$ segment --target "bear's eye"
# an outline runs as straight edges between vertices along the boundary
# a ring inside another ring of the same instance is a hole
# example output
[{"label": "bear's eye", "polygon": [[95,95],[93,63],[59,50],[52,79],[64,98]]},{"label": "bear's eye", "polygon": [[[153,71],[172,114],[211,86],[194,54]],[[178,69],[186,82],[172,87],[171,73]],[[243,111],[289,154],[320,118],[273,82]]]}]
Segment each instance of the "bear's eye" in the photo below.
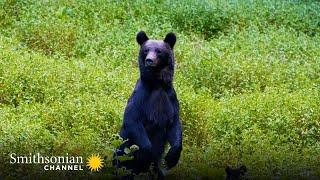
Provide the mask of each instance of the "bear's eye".
[{"label": "bear's eye", "polygon": [[157,54],[161,54],[161,51],[158,49],[155,50]]},{"label": "bear's eye", "polygon": [[145,49],[143,50],[144,54],[148,53],[149,50],[147,49]]}]

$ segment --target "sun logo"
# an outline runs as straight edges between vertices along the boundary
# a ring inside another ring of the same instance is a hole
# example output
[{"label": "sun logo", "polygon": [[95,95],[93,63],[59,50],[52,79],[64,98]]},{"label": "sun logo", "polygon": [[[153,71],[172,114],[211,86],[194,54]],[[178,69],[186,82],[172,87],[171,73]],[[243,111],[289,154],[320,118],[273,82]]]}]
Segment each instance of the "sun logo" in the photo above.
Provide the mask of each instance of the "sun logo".
[{"label": "sun logo", "polygon": [[99,171],[103,166],[103,159],[98,155],[93,155],[95,154],[91,155],[88,159],[87,157],[87,165],[85,165],[89,167],[88,168],[92,171]]}]

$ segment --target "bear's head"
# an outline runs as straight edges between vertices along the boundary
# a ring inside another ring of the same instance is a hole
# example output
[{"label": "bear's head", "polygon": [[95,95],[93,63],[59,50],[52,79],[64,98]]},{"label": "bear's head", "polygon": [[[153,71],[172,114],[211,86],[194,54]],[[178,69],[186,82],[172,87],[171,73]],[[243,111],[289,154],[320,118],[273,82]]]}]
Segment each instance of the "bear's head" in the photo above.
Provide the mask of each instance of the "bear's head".
[{"label": "bear's head", "polygon": [[150,40],[144,31],[141,31],[137,34],[136,39],[140,47],[139,55],[138,59],[140,72],[140,76],[141,80],[146,82],[152,85],[167,85],[171,86],[172,84],[174,69],[174,59],[173,48],[176,41],[176,37],[174,33],[168,33],[164,39],[165,40]]},{"label": "bear's head", "polygon": [[226,175],[226,180],[240,180],[242,176],[244,176],[247,171],[247,170],[246,166],[242,165],[241,167],[234,169],[229,166],[226,167],[225,170],[227,177]]}]

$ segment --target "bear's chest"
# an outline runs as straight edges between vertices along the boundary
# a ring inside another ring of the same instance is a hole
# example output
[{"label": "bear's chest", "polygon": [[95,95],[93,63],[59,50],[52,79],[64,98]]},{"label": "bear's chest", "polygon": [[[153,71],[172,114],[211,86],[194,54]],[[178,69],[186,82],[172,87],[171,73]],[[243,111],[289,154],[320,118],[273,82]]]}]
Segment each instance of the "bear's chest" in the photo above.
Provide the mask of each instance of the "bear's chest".
[{"label": "bear's chest", "polygon": [[165,128],[168,124],[168,123],[172,122],[174,114],[174,110],[173,105],[166,91],[162,90],[155,90],[150,93],[150,94],[146,99],[144,107],[144,113],[146,117],[144,124],[147,130],[152,130],[155,128]]}]

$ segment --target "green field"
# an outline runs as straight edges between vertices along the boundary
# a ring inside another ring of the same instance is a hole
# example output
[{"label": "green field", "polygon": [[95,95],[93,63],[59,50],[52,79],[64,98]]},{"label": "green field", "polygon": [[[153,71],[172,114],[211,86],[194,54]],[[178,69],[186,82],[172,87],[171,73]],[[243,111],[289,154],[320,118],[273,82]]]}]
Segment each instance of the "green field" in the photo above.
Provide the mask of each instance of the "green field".
[{"label": "green field", "polygon": [[[137,61],[139,47],[135,40],[136,33],[140,30],[146,31],[150,38],[163,39],[168,32],[173,31],[177,36],[177,43],[175,47],[176,67],[174,85],[181,105],[180,114],[183,125],[183,138],[184,148],[178,165],[169,173],[169,177],[189,178],[194,179],[198,177],[224,177],[224,167],[228,164],[235,167],[245,163],[248,169],[247,177],[252,178],[273,176],[278,173],[283,177],[308,178],[320,175],[320,1],[294,0],[290,1],[274,0],[270,1],[234,0],[223,1],[207,0],[203,1],[189,0],[178,1],[168,0],[135,1],[97,0],[0,0],[0,162],[0,177],[15,177],[28,170],[32,172],[33,166],[14,168],[8,164],[8,153],[14,152],[18,154],[39,153],[50,155],[70,154],[86,156],[99,153],[105,160],[105,166],[101,172],[93,174],[85,171],[84,175],[110,175],[112,151],[116,143],[114,136],[119,131],[126,102],[132,91],[139,76]],[[33,174],[22,174],[27,177]]]}]

